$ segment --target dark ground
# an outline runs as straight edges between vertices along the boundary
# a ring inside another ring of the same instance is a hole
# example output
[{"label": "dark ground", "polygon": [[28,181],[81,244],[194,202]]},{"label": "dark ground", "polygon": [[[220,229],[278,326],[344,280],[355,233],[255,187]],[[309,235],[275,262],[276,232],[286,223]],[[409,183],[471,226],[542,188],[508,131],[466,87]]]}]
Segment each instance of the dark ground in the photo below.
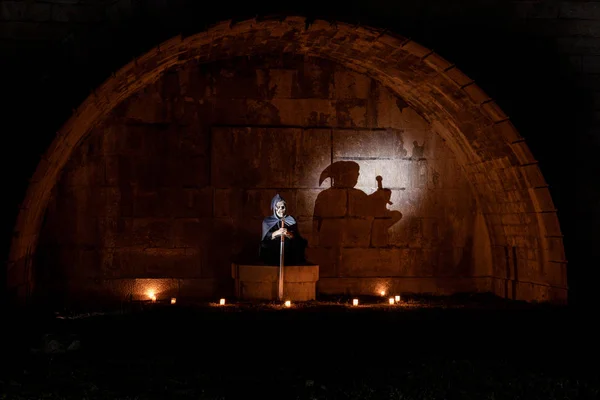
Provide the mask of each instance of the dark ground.
[{"label": "dark ground", "polygon": [[1,359],[0,398],[15,399],[139,399],[162,398],[228,399],[585,399],[600,398],[600,370],[594,316],[577,314],[567,308],[507,302],[493,298],[461,296],[449,298],[414,298],[392,307],[372,298],[369,306],[349,307],[346,299],[326,299],[320,302],[293,305],[289,310],[273,304],[239,304],[220,307],[208,304],[127,304],[117,311],[93,314],[67,313],[33,319],[6,316]]}]

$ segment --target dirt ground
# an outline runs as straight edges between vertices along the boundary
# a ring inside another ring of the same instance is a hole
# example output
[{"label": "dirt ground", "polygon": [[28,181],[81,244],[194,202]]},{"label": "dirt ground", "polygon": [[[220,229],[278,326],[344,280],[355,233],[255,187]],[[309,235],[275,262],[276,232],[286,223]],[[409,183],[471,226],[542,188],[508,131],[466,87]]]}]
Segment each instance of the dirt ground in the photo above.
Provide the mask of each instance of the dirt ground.
[{"label": "dirt ground", "polygon": [[510,302],[484,296],[454,296],[443,298],[403,298],[400,304],[389,305],[386,298],[362,298],[359,307],[353,307],[349,298],[329,298],[307,303],[295,303],[289,308],[273,303],[192,303],[180,299],[172,306],[167,300],[156,303],[128,303],[114,309],[78,311],[61,310],[50,314],[7,316],[1,358],[0,399],[163,399],[167,398],[224,399],[581,399],[600,398],[600,374],[597,332],[592,316],[579,314],[566,308]]}]

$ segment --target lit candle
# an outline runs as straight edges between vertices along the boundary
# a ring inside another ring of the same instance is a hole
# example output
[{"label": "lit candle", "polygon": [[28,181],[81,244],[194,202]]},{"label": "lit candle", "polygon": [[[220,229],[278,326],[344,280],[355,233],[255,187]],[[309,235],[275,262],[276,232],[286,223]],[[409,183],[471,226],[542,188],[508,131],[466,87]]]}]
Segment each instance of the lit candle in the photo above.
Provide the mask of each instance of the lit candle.
[{"label": "lit candle", "polygon": [[400,302],[400,297],[401,296],[397,295],[395,297],[395,302]]},{"label": "lit candle", "polygon": [[385,291],[382,291],[380,292],[381,296],[385,296]]},{"label": "lit candle", "polygon": [[289,301],[285,301],[284,305],[286,306],[284,307],[289,307],[287,308],[291,307],[291,301],[287,300]]},{"label": "lit candle", "polygon": [[359,304],[359,300],[357,299],[353,299],[353,306],[357,306]]},{"label": "lit candle", "polygon": [[389,304],[394,304],[394,300],[395,302],[394,298],[389,298]]},{"label": "lit candle", "polygon": [[176,298],[172,297],[174,298],[171,298],[171,304],[176,304]]},{"label": "lit candle", "polygon": [[154,294],[151,298],[152,302],[156,302],[157,299],[155,295]]},{"label": "lit candle", "polygon": [[226,299],[222,298],[221,297],[219,305],[220,304],[221,305],[225,305],[225,300]]}]

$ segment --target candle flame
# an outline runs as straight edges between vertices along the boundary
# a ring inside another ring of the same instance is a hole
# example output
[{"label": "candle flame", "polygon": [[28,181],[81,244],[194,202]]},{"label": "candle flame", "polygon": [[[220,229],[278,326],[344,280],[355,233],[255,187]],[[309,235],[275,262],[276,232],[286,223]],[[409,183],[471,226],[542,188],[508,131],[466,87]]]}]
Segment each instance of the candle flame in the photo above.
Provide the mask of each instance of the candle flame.
[{"label": "candle flame", "polygon": [[353,306],[357,306],[359,304],[359,300],[357,299],[353,299]]},{"label": "candle flame", "polygon": [[284,307],[289,307],[287,308],[291,307],[291,303],[288,299],[288,301],[285,301],[284,305],[286,306]]},{"label": "candle flame", "polygon": [[395,301],[394,298],[389,298],[389,304],[394,304]]},{"label": "candle flame", "polygon": [[400,297],[401,296],[397,295],[395,297],[395,302],[400,302]]},{"label": "candle flame", "polygon": [[387,293],[383,290],[380,292],[381,296],[385,296],[385,293]]},{"label": "candle flame", "polygon": [[225,305],[225,299],[223,298],[221,298],[219,304],[221,305]]},{"label": "candle flame", "polygon": [[176,304],[176,298],[171,298],[171,304]]}]

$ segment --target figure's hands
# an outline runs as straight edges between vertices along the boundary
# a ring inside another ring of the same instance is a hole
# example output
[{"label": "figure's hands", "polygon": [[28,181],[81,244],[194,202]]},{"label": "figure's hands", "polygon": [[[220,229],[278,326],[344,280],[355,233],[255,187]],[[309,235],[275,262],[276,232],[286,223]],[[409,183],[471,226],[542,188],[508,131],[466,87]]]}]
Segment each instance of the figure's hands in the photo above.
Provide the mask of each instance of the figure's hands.
[{"label": "figure's hands", "polygon": [[275,238],[280,236],[284,234],[287,230],[284,228],[279,228],[279,229],[272,233],[272,238]]},{"label": "figure's hands", "polygon": [[294,235],[285,228],[281,228],[272,233],[272,238],[275,238],[280,236],[283,235],[288,238],[292,238],[293,236]]}]

